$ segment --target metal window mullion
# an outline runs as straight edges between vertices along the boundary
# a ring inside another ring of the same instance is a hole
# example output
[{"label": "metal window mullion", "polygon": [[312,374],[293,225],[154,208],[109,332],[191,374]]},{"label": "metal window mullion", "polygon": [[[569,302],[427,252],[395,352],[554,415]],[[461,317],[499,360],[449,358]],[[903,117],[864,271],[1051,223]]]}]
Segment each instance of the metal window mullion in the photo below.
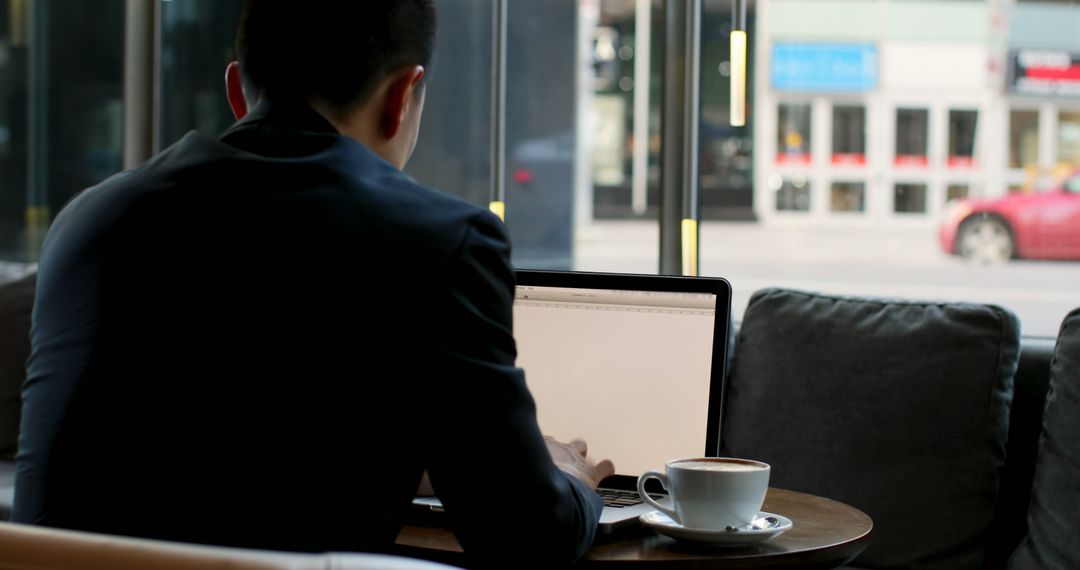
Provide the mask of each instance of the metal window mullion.
[{"label": "metal window mullion", "polygon": [[36,261],[40,252],[40,246],[49,222],[48,191],[49,158],[48,139],[49,113],[49,59],[48,16],[49,2],[44,0],[19,5],[27,11],[12,16],[25,16],[28,20],[28,72],[27,177],[25,221],[26,225],[26,256],[29,261]]},{"label": "metal window mullion", "polygon": [[507,56],[508,0],[494,0],[493,10],[492,75],[492,136],[490,209],[501,217],[505,218],[506,185],[505,174],[506,146],[506,120]]},{"label": "metal window mullion", "polygon": [[125,0],[124,83],[123,167],[127,169],[134,168],[151,157],[154,149],[154,109],[156,44],[155,40],[157,3],[144,0]]},{"label": "metal window mullion", "polygon": [[688,86],[685,93],[686,101],[684,112],[684,192],[683,219],[699,220],[698,184],[699,162],[700,81],[701,7],[701,0],[686,0],[688,5],[686,25],[686,48],[685,78]]},{"label": "metal window mullion", "polygon": [[700,94],[700,30],[701,0],[667,0],[665,8],[664,68],[661,107],[662,125],[660,243],[660,273],[672,275],[684,274],[696,275],[698,271],[699,211],[697,146],[698,142]]}]

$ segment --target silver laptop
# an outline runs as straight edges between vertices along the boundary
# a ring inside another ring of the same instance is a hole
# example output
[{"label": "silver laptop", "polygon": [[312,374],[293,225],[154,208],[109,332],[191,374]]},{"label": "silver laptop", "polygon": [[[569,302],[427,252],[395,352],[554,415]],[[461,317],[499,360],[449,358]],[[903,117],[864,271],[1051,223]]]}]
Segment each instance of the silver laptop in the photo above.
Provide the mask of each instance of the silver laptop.
[{"label": "silver laptop", "polygon": [[[599,492],[606,499],[599,532],[609,533],[638,525],[638,517],[652,510],[637,497],[636,476],[647,470],[662,470],[666,460],[680,457],[717,455],[729,326],[731,292],[729,283],[723,279],[541,271],[518,271],[514,309],[514,333],[518,350],[517,365],[525,370],[526,382],[536,401],[540,431],[565,442],[577,437],[587,440],[591,459],[611,458],[618,474],[602,482]],[[438,508],[437,499],[418,499],[419,503]]]}]

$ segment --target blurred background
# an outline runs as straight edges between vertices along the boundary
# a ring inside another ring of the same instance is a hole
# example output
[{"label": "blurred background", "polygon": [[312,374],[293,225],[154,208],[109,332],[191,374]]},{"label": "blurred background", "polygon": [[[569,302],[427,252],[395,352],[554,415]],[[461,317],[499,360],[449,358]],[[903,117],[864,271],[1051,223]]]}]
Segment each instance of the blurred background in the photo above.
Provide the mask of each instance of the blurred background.
[{"label": "blurred background", "polygon": [[[1080,301],[1080,179],[1070,182],[1080,163],[1080,5],[1070,1],[980,0],[750,0],[748,14],[749,57],[747,125],[733,128],[728,121],[732,0],[702,0],[698,168],[701,274],[727,277],[734,285],[736,320],[753,290],[767,286],[787,286],[826,292],[998,303],[1017,311],[1028,336],[1054,336],[1065,313]],[[216,135],[233,122],[224,98],[223,69],[233,57],[232,42],[242,0],[1,0],[0,5],[0,271],[16,271],[36,261],[47,224],[73,195],[124,168],[125,138],[141,131],[158,151],[193,129]],[[660,265],[660,122],[664,75],[663,4],[660,0],[547,0],[508,3],[506,213],[517,267],[656,273]],[[417,151],[407,170],[422,182],[487,207],[492,183],[492,0],[439,0],[441,41]],[[147,58],[144,118],[132,124],[123,87],[133,53]],[[134,51],[127,38],[149,38]],[[130,18],[133,5],[151,17]],[[296,270],[292,260],[282,259],[282,271]]]}]

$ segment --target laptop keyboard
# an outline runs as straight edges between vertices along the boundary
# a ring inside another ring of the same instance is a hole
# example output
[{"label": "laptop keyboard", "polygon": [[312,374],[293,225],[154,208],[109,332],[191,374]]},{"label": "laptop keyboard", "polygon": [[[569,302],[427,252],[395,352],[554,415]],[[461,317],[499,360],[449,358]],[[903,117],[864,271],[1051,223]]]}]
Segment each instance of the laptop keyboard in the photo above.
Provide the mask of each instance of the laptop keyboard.
[{"label": "laptop keyboard", "polygon": [[[619,508],[641,504],[644,502],[641,497],[636,491],[627,491],[611,489],[598,489],[596,492],[600,495],[606,507]],[[661,499],[662,495],[649,494],[650,498],[657,500]]]}]

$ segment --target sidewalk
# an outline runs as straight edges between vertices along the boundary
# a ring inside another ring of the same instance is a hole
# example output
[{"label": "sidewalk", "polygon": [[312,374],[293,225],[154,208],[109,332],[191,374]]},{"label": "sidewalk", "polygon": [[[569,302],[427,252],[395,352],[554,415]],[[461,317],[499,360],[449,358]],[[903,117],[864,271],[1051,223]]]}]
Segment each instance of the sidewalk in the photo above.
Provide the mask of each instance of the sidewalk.
[{"label": "sidewalk", "polygon": [[[704,222],[701,227],[700,255],[702,268],[735,261],[752,263],[797,261],[801,263],[883,263],[916,266],[940,266],[953,261],[939,249],[933,230],[926,228],[852,228],[768,226],[751,222]],[[618,271],[655,272],[658,264],[659,231],[657,222],[629,221],[598,221],[579,229],[576,239],[576,260],[578,269]]]}]

